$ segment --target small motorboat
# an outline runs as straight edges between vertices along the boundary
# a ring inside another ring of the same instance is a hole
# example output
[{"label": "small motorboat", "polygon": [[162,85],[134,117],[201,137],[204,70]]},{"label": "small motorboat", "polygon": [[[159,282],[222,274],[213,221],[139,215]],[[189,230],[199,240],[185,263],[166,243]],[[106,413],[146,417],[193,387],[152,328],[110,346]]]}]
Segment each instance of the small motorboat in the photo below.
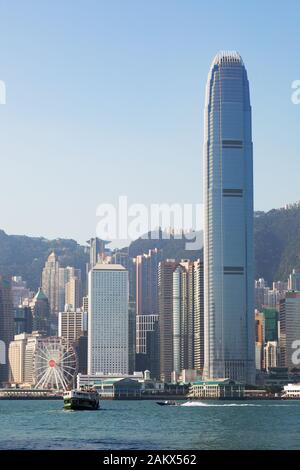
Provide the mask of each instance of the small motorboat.
[{"label": "small motorboat", "polygon": [[166,400],[164,401],[160,401],[156,402],[158,405],[163,406],[180,406],[180,403],[177,402],[173,400]]}]

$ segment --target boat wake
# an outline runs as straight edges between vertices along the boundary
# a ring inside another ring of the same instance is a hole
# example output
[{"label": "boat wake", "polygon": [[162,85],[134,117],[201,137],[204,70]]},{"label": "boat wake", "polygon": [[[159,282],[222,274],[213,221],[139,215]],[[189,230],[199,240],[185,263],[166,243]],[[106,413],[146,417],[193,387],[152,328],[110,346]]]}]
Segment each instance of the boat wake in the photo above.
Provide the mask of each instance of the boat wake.
[{"label": "boat wake", "polygon": [[213,403],[197,402],[186,402],[181,405],[181,406],[188,407],[258,407],[265,406],[261,404],[237,403],[227,403],[217,404]]}]

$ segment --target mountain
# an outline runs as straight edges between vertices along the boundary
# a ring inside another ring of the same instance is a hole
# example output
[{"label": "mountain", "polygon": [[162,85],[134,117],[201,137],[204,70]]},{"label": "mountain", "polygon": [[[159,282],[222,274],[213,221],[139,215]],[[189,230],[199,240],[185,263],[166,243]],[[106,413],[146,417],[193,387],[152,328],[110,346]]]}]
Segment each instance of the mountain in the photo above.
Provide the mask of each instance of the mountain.
[{"label": "mountain", "polygon": [[[178,260],[187,259],[195,260],[202,257],[202,248],[196,250],[194,249],[193,241],[185,238],[177,238],[173,235],[164,232],[160,232],[157,238],[152,239],[153,233],[149,232],[145,236],[132,242],[129,247],[129,254],[133,257],[143,253],[147,253],[150,249],[157,248],[162,249],[163,259],[171,259],[173,258]],[[203,243],[203,238],[202,233],[197,233],[197,237],[199,237],[199,245],[202,247]]]},{"label": "mountain", "polygon": [[[254,220],[255,260],[255,278],[264,277],[270,285],[273,280],[285,280],[293,268],[300,268],[300,202],[284,208],[274,209],[268,212],[256,212]],[[62,267],[69,265],[81,269],[84,281],[85,275],[85,268],[88,257],[85,247],[78,244],[75,240],[67,239],[48,240],[43,238],[14,235],[8,235],[0,229],[0,273],[8,276],[20,275],[27,281],[30,288],[35,290],[39,287],[42,269],[50,252],[54,250],[57,254]],[[132,242],[129,247],[129,253],[132,257],[146,252],[150,249],[155,247],[163,249],[163,258],[188,259],[194,260],[202,256],[202,249],[192,250],[186,248],[193,248],[192,245],[186,244],[186,240],[171,236],[167,239],[160,234],[160,239],[148,239],[140,238]]]},{"label": "mountain", "polygon": [[[255,213],[254,220],[254,239],[255,261],[255,279],[262,277],[271,285],[274,280],[287,280],[288,276],[294,267],[300,270],[300,202],[278,209],[274,209],[267,212],[260,211]],[[147,240],[139,239],[135,241],[130,245],[129,252],[134,256],[156,246],[163,249],[163,254],[164,258],[174,258],[178,259],[185,258],[196,259],[202,256],[202,250],[194,251],[185,250],[185,240],[177,240],[172,238],[169,240]]]},{"label": "mountain", "polygon": [[300,203],[296,203],[280,209],[274,209],[266,213],[262,212],[256,212],[254,222],[255,253],[256,267],[256,278],[260,277],[264,277],[270,285],[273,280],[286,280],[289,274],[293,268],[300,269]]},{"label": "mountain", "polygon": [[81,269],[83,278],[85,275],[85,264],[89,259],[84,247],[79,245],[76,241],[68,239],[63,239],[49,240],[42,238],[14,235],[8,235],[2,230],[0,230],[0,273],[7,276],[17,275],[23,277],[27,282],[29,288],[36,291],[40,285],[42,269],[49,254],[53,251],[57,253],[60,263],[63,267],[68,265]]}]

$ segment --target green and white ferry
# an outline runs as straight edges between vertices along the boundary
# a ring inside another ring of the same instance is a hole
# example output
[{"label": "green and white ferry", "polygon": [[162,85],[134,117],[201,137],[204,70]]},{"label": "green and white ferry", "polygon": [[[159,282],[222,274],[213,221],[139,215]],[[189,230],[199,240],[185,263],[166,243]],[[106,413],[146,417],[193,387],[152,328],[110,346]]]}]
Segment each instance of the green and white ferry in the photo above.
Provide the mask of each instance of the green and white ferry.
[{"label": "green and white ferry", "polygon": [[75,389],[70,391],[66,391],[63,396],[64,402],[64,409],[69,410],[95,410],[99,409],[100,400],[99,395],[96,390],[81,390]]}]

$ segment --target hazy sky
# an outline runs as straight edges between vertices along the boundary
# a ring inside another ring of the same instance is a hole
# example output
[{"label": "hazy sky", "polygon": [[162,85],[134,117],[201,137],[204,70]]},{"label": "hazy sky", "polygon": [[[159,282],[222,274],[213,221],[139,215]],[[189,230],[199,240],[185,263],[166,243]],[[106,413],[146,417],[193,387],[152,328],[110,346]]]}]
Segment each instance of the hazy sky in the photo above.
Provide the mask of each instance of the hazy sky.
[{"label": "hazy sky", "polygon": [[0,228],[10,233],[50,237],[72,237],[81,242],[94,235],[97,221],[96,208],[101,203],[116,203],[119,195],[127,195],[130,203],[202,203],[202,152],[204,95],[207,76],[212,59],[220,49],[236,49],[241,53],[247,68],[250,82],[253,118],[255,209],[268,210],[300,199],[299,169],[300,145],[300,105],[292,105],[292,81],[300,79],[300,4],[298,0],[274,1],[263,0],[247,2],[241,0],[211,1],[189,0],[42,0],[1,0],[0,5],[0,79],[6,83],[6,105],[0,105],[0,179],[1,183]]}]

